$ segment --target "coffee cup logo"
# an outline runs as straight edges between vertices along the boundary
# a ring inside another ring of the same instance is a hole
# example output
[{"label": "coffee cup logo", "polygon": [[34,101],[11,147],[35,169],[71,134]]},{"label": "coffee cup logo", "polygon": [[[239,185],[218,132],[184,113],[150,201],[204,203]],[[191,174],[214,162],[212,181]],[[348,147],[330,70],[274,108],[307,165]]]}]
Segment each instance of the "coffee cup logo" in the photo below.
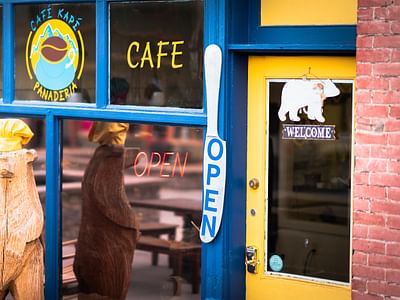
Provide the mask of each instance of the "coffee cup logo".
[{"label": "coffee cup logo", "polygon": [[33,29],[29,35],[26,48],[26,63],[28,75],[32,80],[36,79],[33,89],[42,99],[49,101],[66,101],[68,97],[76,91],[77,85],[74,81],[75,79],[79,80],[82,73],[84,62],[84,46],[82,37],[80,31],[70,25],[62,19],[57,19],[51,18]]}]

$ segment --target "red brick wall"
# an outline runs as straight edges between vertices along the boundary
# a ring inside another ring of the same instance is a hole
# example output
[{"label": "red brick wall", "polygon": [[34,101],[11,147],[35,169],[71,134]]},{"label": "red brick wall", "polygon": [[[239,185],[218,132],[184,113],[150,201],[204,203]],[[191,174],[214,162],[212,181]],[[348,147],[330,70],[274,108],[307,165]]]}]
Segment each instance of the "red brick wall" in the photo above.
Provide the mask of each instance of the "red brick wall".
[{"label": "red brick wall", "polygon": [[363,299],[400,299],[400,0],[358,0],[356,110],[355,154],[353,236],[353,251],[352,276],[353,300]]}]

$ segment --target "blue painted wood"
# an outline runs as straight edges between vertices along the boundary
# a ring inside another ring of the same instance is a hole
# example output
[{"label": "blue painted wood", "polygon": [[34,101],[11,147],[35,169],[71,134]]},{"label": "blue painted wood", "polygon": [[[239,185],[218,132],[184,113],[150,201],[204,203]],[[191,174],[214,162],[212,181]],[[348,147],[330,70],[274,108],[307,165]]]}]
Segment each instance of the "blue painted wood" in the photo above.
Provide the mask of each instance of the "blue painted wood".
[{"label": "blue painted wood", "polygon": [[[3,51],[3,58],[2,56],[3,64],[3,99],[4,103],[12,103],[14,96],[14,34],[14,30],[3,30],[3,45],[2,43]],[[4,3],[3,8],[3,29],[14,29],[14,18],[13,5],[8,3]]]},{"label": "blue painted wood", "polygon": [[207,122],[205,113],[199,109],[160,108],[152,107],[126,107],[122,106],[103,109],[96,109],[94,105],[84,104],[75,106],[56,103],[52,103],[46,102],[43,104],[37,101],[16,101],[12,104],[6,105],[7,104],[0,105],[0,114],[12,114],[24,116],[44,116],[50,112],[55,116],[63,118],[76,119],[86,119],[112,121],[120,121],[144,123],[153,123],[177,125],[198,126],[205,126]]},{"label": "blue painted wood", "polygon": [[354,54],[355,52],[355,43],[327,44],[295,44],[287,43],[285,44],[229,44],[228,47],[229,50],[238,52],[255,53],[263,53],[267,54],[276,53],[307,53],[311,52],[323,54],[329,53],[336,54],[341,54],[345,53]]},{"label": "blue painted wood", "polygon": [[246,238],[246,172],[247,150],[247,67],[247,55],[236,53],[229,55],[227,65],[227,86],[232,87],[225,92],[229,101],[226,111],[227,125],[227,160],[227,187],[226,191],[224,233],[226,239],[224,252],[225,254],[223,281],[224,299],[245,299],[245,276],[244,253]]},{"label": "blue painted wood", "polygon": [[60,165],[60,121],[50,112],[46,118],[46,188],[45,229],[46,233],[45,254],[45,299],[60,299],[60,290],[61,250],[60,246],[61,242],[61,207],[60,194],[61,190]]},{"label": "blue painted wood", "polygon": [[109,50],[108,41],[108,4],[106,0],[99,0],[96,4],[96,71],[96,104],[97,108],[103,108],[107,106],[108,102],[109,95],[108,88],[108,80],[109,82],[108,73],[108,48]]},{"label": "blue painted wood", "polygon": [[[224,297],[223,280],[228,278],[223,278],[223,274],[224,262],[226,258],[225,254],[227,249],[225,248],[226,232],[224,223],[227,215],[224,213],[220,230],[216,238],[210,243],[202,245],[202,283],[201,287],[203,299],[211,298],[220,299],[229,299]],[[225,13],[225,1],[205,1],[204,14],[204,43],[205,47],[210,44],[214,43],[221,47],[223,56],[222,63],[221,85],[219,99],[220,104],[219,109],[219,116],[218,127],[219,135],[226,140],[225,113],[226,104],[225,99],[225,82],[226,56]]]}]

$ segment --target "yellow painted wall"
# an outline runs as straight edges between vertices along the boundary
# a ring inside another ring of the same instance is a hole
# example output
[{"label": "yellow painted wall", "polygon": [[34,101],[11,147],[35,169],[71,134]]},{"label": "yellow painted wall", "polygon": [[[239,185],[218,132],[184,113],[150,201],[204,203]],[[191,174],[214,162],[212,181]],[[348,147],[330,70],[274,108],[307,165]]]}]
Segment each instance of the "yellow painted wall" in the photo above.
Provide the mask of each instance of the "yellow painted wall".
[{"label": "yellow painted wall", "polygon": [[357,20],[357,0],[261,0],[261,26],[288,25],[333,25],[356,24]]}]

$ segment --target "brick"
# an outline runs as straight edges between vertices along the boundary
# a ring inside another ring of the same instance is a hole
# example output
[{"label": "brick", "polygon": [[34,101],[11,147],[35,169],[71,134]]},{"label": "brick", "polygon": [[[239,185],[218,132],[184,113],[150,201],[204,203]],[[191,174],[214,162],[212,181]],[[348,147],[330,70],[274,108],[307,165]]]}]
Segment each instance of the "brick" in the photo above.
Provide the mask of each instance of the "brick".
[{"label": "brick", "polygon": [[395,106],[391,105],[389,109],[389,116],[395,118],[400,118],[400,106]]},{"label": "brick", "polygon": [[385,124],[385,130],[386,132],[395,131],[400,131],[400,120],[397,120],[393,121],[387,121]]},{"label": "brick", "polygon": [[369,199],[377,199],[384,200],[386,196],[386,188],[384,187],[375,186],[367,185],[356,185],[354,188],[354,196],[357,197],[361,197]]},{"label": "brick", "polygon": [[352,282],[352,288],[360,292],[366,292],[367,290],[367,284],[366,286],[367,281],[365,279],[353,278],[351,284]]},{"label": "brick", "polygon": [[[400,63],[378,63],[373,65],[373,71],[374,75],[394,76],[399,76],[400,74]],[[379,61],[377,60],[376,60],[377,62]]]},{"label": "brick", "polygon": [[357,51],[358,51],[363,48],[371,48],[373,47],[374,37],[372,36],[358,36],[356,41]]},{"label": "brick", "polygon": [[[389,104],[398,104],[399,102],[400,92],[394,91],[390,91],[384,90],[386,91],[373,91],[372,94],[372,98],[373,96],[372,102],[376,104],[384,104],[382,103]],[[389,87],[389,82],[386,78],[385,80],[388,84]]]},{"label": "brick", "polygon": [[[370,9],[374,10],[373,11],[374,19],[377,20],[385,20],[387,12],[387,11],[386,7],[375,7]],[[369,8],[365,8],[363,9],[367,9]]]},{"label": "brick", "polygon": [[[370,90],[357,89],[356,92],[357,105],[363,104],[366,103],[371,103],[372,95]],[[358,77],[361,78],[366,78],[365,76],[363,77]]]},{"label": "brick", "polygon": [[[399,202],[387,201],[381,201],[375,200],[377,201],[372,201],[370,204],[370,208],[372,212],[377,213],[384,213],[389,214],[396,215],[400,214],[400,204]],[[400,240],[400,235],[399,238]]]},{"label": "brick", "polygon": [[379,158],[398,159],[400,156],[400,147],[395,146],[375,145],[371,145],[371,151],[370,156],[375,158]]},{"label": "brick", "polygon": [[366,118],[372,117],[379,118],[379,117],[383,118],[387,118],[389,113],[389,107],[386,105],[375,105],[364,104],[360,105],[357,105],[356,110],[356,115],[358,116],[362,116]]},{"label": "brick", "polygon": [[381,78],[367,77],[360,77],[356,79],[356,87],[359,89],[366,89],[383,90],[387,90],[389,87],[389,82],[385,79]]},{"label": "brick", "polygon": [[[400,242],[400,235],[398,230],[394,229],[389,229],[384,227],[378,226],[370,226],[368,229],[368,238],[379,241],[385,241]],[[371,255],[368,260],[370,263],[371,259]],[[399,259],[399,264],[400,262],[400,257]]]},{"label": "brick", "polygon": [[368,230],[369,230],[368,226],[358,224],[354,224],[353,227],[353,237],[356,238],[367,238],[368,234]]},{"label": "brick", "polygon": [[374,14],[374,18],[380,20],[386,20],[387,14],[387,9],[384,7],[378,7],[373,9]]},{"label": "brick", "polygon": [[384,280],[385,276],[385,274],[384,270],[380,268],[362,265],[359,265],[353,264],[352,269],[352,273],[354,277],[362,278],[375,279],[379,279]]},{"label": "brick", "polygon": [[370,210],[369,207],[369,200],[361,197],[354,197],[353,200],[353,211],[362,211],[366,212]]},{"label": "brick", "polygon": [[[354,212],[353,216],[354,222],[358,224],[371,225],[377,225],[381,226],[385,225],[385,219],[383,216],[370,213],[371,212]],[[361,250],[359,247],[358,250]]]},{"label": "brick", "polygon": [[363,75],[371,75],[372,71],[372,64],[370,63],[360,63],[358,62],[356,66],[356,72],[358,76]]},{"label": "brick", "polygon": [[[400,174],[400,161],[398,160],[392,160],[388,161],[388,172],[391,173],[395,173]],[[395,135],[397,136],[397,139],[396,139],[399,143],[400,141],[400,133]]]},{"label": "brick", "polygon": [[363,21],[372,20],[374,15],[374,10],[371,8],[361,8],[363,9],[359,9],[357,14],[358,20],[358,22]]},{"label": "brick", "polygon": [[374,21],[376,22],[361,22],[357,24],[357,34],[361,35],[370,34],[382,34],[390,32],[390,23],[384,22]]},{"label": "brick", "polygon": [[[388,164],[386,159],[378,159],[370,158],[370,159],[367,165],[369,171],[377,173],[378,172],[386,172]],[[377,188],[376,186],[375,188]]]},{"label": "brick", "polygon": [[[383,62],[387,62],[390,60],[391,54],[391,50],[389,49],[358,49],[356,57],[357,62]],[[371,72],[367,73],[370,74]]]},{"label": "brick", "polygon": [[383,7],[388,5],[392,3],[392,1],[390,0],[358,0],[358,6],[359,8],[368,7]]},{"label": "brick", "polygon": [[400,23],[398,22],[394,22],[391,24],[390,31],[392,34],[396,34],[400,33]]},{"label": "brick", "polygon": [[356,291],[353,290],[352,293],[352,300],[384,300],[384,296],[372,295],[364,293],[363,293]]},{"label": "brick", "polygon": [[388,200],[399,201],[400,201],[400,188],[393,187],[389,187],[388,189],[387,187],[387,196]]},{"label": "brick", "polygon": [[[400,229],[400,216],[388,216],[387,219],[387,225],[389,228],[396,229]],[[399,251],[398,250],[398,255],[400,255],[400,249],[400,244],[397,244],[398,248],[397,248]],[[400,232],[399,233],[400,235]]]},{"label": "brick", "polygon": [[396,257],[383,255],[377,254],[373,254],[371,255],[370,255],[368,260],[369,266],[373,266],[385,268],[394,269],[399,269],[400,267],[400,257]]},{"label": "brick", "polygon": [[354,183],[357,184],[369,184],[369,173],[358,173],[354,174]]},{"label": "brick", "polygon": [[[400,285],[390,284],[388,284],[386,289],[387,295],[393,296],[395,297],[399,297],[400,295]],[[395,298],[390,298],[393,299]]]},{"label": "brick", "polygon": [[382,124],[377,124],[376,120],[369,117],[360,116],[359,112],[358,114],[357,112],[356,119],[356,133],[374,132],[375,131],[379,132],[383,132],[384,124],[381,122],[378,122]]},{"label": "brick", "polygon": [[367,287],[368,293],[375,294],[387,295],[387,286],[385,282],[372,281],[368,281],[367,283]]},{"label": "brick", "polygon": [[378,134],[360,133],[356,133],[355,138],[355,139],[357,143],[368,144],[386,144],[387,142],[387,135],[382,133]]},{"label": "brick", "polygon": [[390,133],[392,134],[388,134],[388,145],[400,145],[400,134],[398,133]]},{"label": "brick", "polygon": [[374,39],[373,43],[373,47],[380,48],[399,48],[400,46],[400,36],[388,35],[386,36],[375,36]]},{"label": "brick", "polygon": [[353,265],[367,265],[367,261],[368,255],[359,251],[354,251],[354,254],[352,256],[352,261]]},{"label": "brick", "polygon": [[369,145],[356,144],[354,148],[354,153],[355,157],[359,158],[364,157],[370,158],[371,148]]},{"label": "brick", "polygon": [[390,78],[390,90],[394,90],[399,91],[400,89],[400,78],[398,77],[394,78]]},{"label": "brick", "polygon": [[400,187],[400,175],[398,174],[386,174],[378,173],[374,174],[374,173],[370,175],[370,182],[374,185],[383,186],[387,186],[392,187],[390,186]]},{"label": "brick", "polygon": [[353,249],[359,251],[361,251],[365,253],[380,254],[385,254],[385,243],[383,242],[373,241],[362,239],[353,239]]},{"label": "brick", "polygon": [[400,271],[398,270],[386,270],[386,281],[389,283],[395,283],[400,284]]},{"label": "brick", "polygon": [[387,252],[386,254],[390,256],[395,256],[399,257],[400,255],[400,243],[388,243],[387,246]]},{"label": "brick", "polygon": [[389,6],[387,10],[387,20],[393,20],[397,21],[400,20],[400,6],[396,6],[392,5],[393,6]]},{"label": "brick", "polygon": [[361,158],[356,156],[355,161],[355,171],[358,172],[368,171],[368,167],[369,157],[365,158]]}]

